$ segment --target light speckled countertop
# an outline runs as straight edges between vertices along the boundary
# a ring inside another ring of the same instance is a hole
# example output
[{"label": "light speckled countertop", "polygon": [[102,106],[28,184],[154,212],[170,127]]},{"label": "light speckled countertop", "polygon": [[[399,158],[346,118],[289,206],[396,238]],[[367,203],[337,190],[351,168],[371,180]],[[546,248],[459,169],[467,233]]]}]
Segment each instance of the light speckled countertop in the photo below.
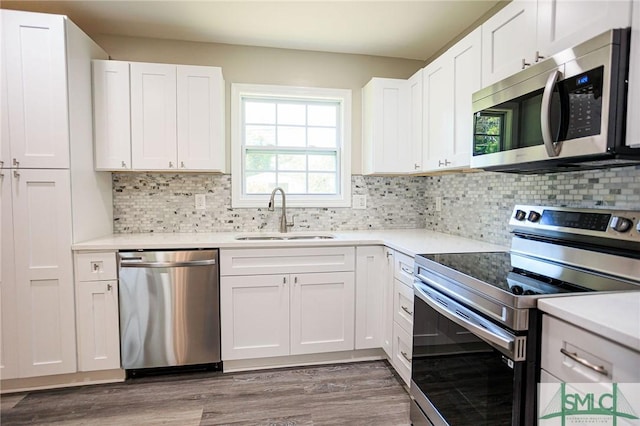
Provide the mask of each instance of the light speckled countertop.
[{"label": "light speckled countertop", "polygon": [[538,300],[538,308],[546,313],[598,335],[640,352],[640,291],[636,292],[627,292],[595,294],[542,299]]},{"label": "light speckled countertop", "polygon": [[508,251],[508,247],[483,242],[423,229],[400,229],[392,230],[317,232],[294,232],[287,235],[329,234],[335,237],[334,239],[317,240],[262,240],[240,241],[235,238],[239,236],[256,235],[279,235],[272,232],[263,234],[257,233],[228,232],[214,233],[156,233],[134,234],[114,234],[73,245],[73,250],[115,250],[160,249],[215,248],[250,248],[295,247],[347,246],[370,245],[384,245],[411,256],[422,253],[441,253],[491,251]]}]

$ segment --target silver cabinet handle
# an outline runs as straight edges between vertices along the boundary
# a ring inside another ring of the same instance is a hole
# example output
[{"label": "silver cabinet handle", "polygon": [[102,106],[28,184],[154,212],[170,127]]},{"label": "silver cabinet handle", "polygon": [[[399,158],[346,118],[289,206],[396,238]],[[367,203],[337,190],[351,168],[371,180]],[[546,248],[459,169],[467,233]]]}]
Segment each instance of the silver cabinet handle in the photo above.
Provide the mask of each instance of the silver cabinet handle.
[{"label": "silver cabinet handle", "polygon": [[20,173],[16,170],[14,170],[13,173],[14,178],[18,178],[20,177]]},{"label": "silver cabinet handle", "polygon": [[107,291],[111,291],[112,290],[112,286],[111,284],[107,284]]},{"label": "silver cabinet handle", "polygon": [[420,168],[420,165],[417,163],[414,164],[414,169],[416,170]]},{"label": "silver cabinet handle", "polygon": [[527,67],[531,65],[530,63],[527,63],[525,58],[523,58],[522,61],[522,65],[521,69],[523,69],[523,70]]},{"label": "silver cabinet handle", "polygon": [[169,168],[173,168],[174,166],[173,167],[173,162],[170,161],[169,164]]},{"label": "silver cabinet handle", "polygon": [[15,158],[13,158],[13,166],[18,167],[19,167],[19,161]]},{"label": "silver cabinet handle", "polygon": [[413,270],[405,266],[401,266],[401,270],[405,273],[411,275],[413,274]]},{"label": "silver cabinet handle", "polygon": [[608,372],[604,366],[599,366],[591,363],[587,360],[578,356],[578,354],[574,352],[570,352],[563,348],[561,348],[560,351],[562,354],[566,356],[580,364],[601,374],[607,376]]},{"label": "silver cabinet handle", "polygon": [[554,142],[551,132],[550,114],[552,95],[552,93],[556,83],[561,76],[561,72],[559,70],[555,70],[549,75],[543,93],[541,111],[541,128],[544,145],[547,153],[549,157],[556,157],[559,155],[562,148],[562,142],[560,141]]},{"label": "silver cabinet handle", "polygon": [[447,166],[451,164],[451,162],[446,159],[445,159],[443,163],[440,159],[438,162],[438,166],[440,167]]},{"label": "silver cabinet handle", "polygon": [[178,261],[174,262],[139,262],[141,261],[132,262],[122,259],[120,263],[120,267],[141,268],[166,268],[181,267],[204,266],[215,265],[217,261],[213,260],[195,260],[183,262]]},{"label": "silver cabinet handle", "polygon": [[536,63],[540,61],[541,59],[545,59],[545,56],[540,55],[540,51],[536,51],[535,54],[535,61]]},{"label": "silver cabinet handle", "polygon": [[180,167],[182,168],[186,168],[185,163],[182,161],[181,160]]},{"label": "silver cabinet handle", "polygon": [[123,161],[121,163],[122,168],[126,168],[127,166],[126,167],[126,163],[127,162]]},{"label": "silver cabinet handle", "polygon": [[406,307],[403,305],[401,308],[409,315],[413,315],[412,311],[411,311]]},{"label": "silver cabinet handle", "polygon": [[388,258],[394,255],[393,254],[393,253],[389,251],[386,253],[386,257]]},{"label": "silver cabinet handle", "polygon": [[412,359],[408,357],[408,354],[406,352],[402,351],[401,350],[401,354],[408,362],[412,362]]},{"label": "silver cabinet handle", "polygon": [[3,168],[4,166],[4,161],[0,160],[0,168]]}]

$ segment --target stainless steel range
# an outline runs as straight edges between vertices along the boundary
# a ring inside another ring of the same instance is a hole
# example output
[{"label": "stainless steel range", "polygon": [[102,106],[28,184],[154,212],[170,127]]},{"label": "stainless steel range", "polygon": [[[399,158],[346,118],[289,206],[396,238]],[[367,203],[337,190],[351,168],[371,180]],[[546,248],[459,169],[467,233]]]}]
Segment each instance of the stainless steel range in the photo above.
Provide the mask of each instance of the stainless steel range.
[{"label": "stainless steel range", "polygon": [[414,323],[411,394],[412,398],[411,418],[413,425],[535,425],[536,393],[539,374],[541,315],[535,308],[540,297],[560,297],[581,292],[640,290],[640,211],[592,210],[520,205],[515,207],[509,223],[513,234],[510,252],[455,253],[416,256],[414,276]]}]

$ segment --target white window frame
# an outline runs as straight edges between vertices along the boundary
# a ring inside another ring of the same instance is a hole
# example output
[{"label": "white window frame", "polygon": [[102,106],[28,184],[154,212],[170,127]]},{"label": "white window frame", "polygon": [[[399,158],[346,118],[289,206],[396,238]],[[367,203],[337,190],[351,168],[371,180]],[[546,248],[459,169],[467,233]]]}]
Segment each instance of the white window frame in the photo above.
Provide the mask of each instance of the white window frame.
[{"label": "white window frame", "polygon": [[337,189],[338,194],[334,195],[318,194],[287,194],[287,207],[351,207],[351,105],[352,91],[348,89],[315,88],[272,85],[244,84],[233,83],[231,87],[231,142],[232,208],[268,207],[269,194],[244,194],[243,189],[244,167],[243,149],[242,102],[243,97],[283,98],[305,100],[322,99],[338,101],[340,105],[340,119],[342,126],[339,138],[337,175],[338,179]]}]

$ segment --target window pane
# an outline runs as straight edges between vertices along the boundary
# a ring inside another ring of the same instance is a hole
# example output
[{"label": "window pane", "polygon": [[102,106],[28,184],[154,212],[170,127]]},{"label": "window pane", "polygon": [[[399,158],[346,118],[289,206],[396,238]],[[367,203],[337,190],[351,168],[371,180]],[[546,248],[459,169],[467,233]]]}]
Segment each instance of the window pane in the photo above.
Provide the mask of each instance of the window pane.
[{"label": "window pane", "polygon": [[275,126],[258,126],[246,125],[245,144],[248,146],[262,146],[275,145]]},{"label": "window pane", "polygon": [[309,105],[308,110],[308,125],[315,126],[336,126],[337,116],[337,105]]},{"label": "window pane", "polygon": [[276,118],[276,107],[275,103],[245,101],[244,105],[245,111],[245,123],[250,124],[275,124]]},{"label": "window pane", "polygon": [[276,155],[269,153],[251,152],[247,152],[246,159],[246,164],[245,166],[247,170],[258,171],[275,171],[276,167]]},{"label": "window pane", "polygon": [[283,172],[278,174],[278,184],[283,187],[286,192],[291,193],[299,194],[306,193],[306,173],[297,173]]},{"label": "window pane", "polygon": [[500,136],[479,135],[475,135],[474,148],[474,155],[486,154],[499,152],[500,148]]},{"label": "window pane", "polygon": [[246,175],[246,194],[263,194],[270,193],[274,187],[276,187],[276,173],[252,172],[248,172]]},{"label": "window pane", "polygon": [[306,145],[305,134],[305,127],[292,127],[278,126],[278,146],[295,147],[303,147]]},{"label": "window pane", "polygon": [[308,145],[311,147],[336,147],[337,143],[336,132],[336,128],[316,128],[308,127]]},{"label": "window pane", "polygon": [[278,170],[282,171],[283,170],[291,171],[296,170],[306,170],[306,155],[286,154],[278,155]]},{"label": "window pane", "polygon": [[278,114],[277,116],[278,124],[306,125],[306,105],[302,104],[278,104],[277,109]]},{"label": "window pane", "polygon": [[487,116],[485,115],[476,117],[476,133],[478,134],[499,135],[502,127],[503,116]]},{"label": "window pane", "polygon": [[330,155],[309,155],[308,160],[308,167],[310,171],[336,171],[336,163],[337,157],[335,153]]},{"label": "window pane", "polygon": [[309,193],[320,194],[333,194],[337,192],[336,187],[336,175],[327,173],[309,173]]}]

